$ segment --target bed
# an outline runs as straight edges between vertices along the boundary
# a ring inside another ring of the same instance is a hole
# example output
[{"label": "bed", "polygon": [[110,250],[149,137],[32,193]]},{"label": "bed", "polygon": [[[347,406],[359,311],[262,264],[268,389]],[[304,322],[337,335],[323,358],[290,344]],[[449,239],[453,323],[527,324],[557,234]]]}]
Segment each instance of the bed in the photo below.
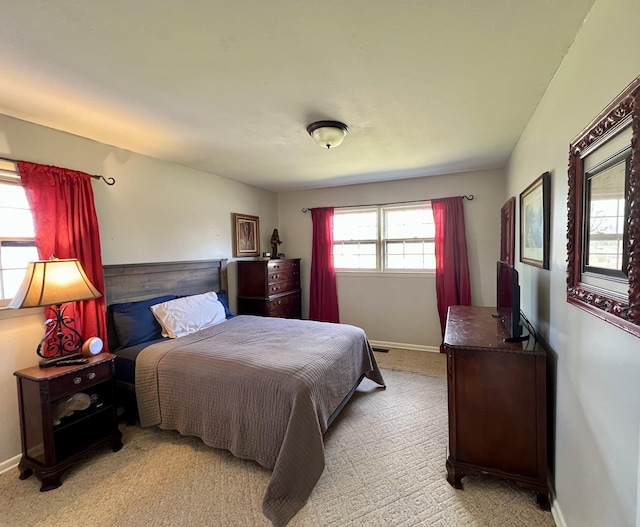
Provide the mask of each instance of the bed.
[{"label": "bed", "polygon": [[201,438],[207,445],[228,450],[237,457],[254,460],[272,472],[263,500],[263,512],[276,527],[285,525],[305,503],[324,469],[324,434],[365,376],[384,387],[384,383],[364,331],[351,325],[250,316],[231,316],[226,308],[221,322],[177,338],[160,338],[130,316],[124,325],[120,309],[149,311],[149,306],[174,305],[168,300],[153,304],[157,299],[176,296],[179,303],[186,303],[210,291],[226,291],[226,260],[213,260],[202,262],[179,262],[163,264],[137,264],[104,267],[110,348],[116,355],[116,379],[129,404],[135,401],[142,426],[156,426]]}]

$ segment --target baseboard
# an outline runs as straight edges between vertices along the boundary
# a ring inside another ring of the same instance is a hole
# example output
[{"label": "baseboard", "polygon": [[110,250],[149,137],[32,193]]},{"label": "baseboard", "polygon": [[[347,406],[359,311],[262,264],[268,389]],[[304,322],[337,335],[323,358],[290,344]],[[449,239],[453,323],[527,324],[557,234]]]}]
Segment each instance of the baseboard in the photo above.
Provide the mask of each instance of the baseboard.
[{"label": "baseboard", "polygon": [[550,488],[550,496],[552,505],[551,506],[551,512],[555,522],[556,527],[567,527],[567,524],[564,518],[562,513],[557,499],[554,492]]},{"label": "baseboard", "polygon": [[439,353],[440,351],[439,347],[417,345],[415,344],[410,344],[390,342],[373,340],[370,340],[370,344],[374,347],[387,348],[387,349],[392,348],[405,349],[410,350],[430,352]]},{"label": "baseboard", "polygon": [[20,454],[3,462],[0,462],[0,474],[1,474],[17,467],[21,457],[21,455]]}]

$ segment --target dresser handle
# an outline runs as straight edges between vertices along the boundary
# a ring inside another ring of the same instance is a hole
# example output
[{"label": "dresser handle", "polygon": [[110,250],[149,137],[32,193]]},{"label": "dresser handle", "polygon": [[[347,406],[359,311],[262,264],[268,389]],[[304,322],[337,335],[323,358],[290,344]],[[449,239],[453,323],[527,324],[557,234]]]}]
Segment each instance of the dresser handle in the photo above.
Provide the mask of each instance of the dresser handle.
[{"label": "dresser handle", "polygon": [[81,377],[74,377],[73,380],[74,384],[78,384],[81,383]]},{"label": "dresser handle", "polygon": [[87,376],[88,379],[91,380],[95,378],[96,376],[95,372],[89,372]]}]

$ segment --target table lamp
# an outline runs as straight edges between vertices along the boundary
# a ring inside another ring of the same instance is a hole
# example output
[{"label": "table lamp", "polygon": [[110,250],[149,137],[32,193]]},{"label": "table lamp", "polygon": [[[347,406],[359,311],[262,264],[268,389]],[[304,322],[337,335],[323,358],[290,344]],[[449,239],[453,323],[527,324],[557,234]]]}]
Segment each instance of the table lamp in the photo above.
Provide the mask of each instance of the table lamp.
[{"label": "table lamp", "polygon": [[70,325],[74,320],[64,314],[70,302],[98,298],[100,294],[87,277],[78,259],[58,259],[53,257],[49,260],[35,261],[28,264],[24,280],[8,307],[15,309],[51,306],[55,316],[45,322],[46,333],[36,349],[37,353],[41,358],[40,367],[52,366],[59,361],[83,357],[81,351],[83,339],[79,332]]}]

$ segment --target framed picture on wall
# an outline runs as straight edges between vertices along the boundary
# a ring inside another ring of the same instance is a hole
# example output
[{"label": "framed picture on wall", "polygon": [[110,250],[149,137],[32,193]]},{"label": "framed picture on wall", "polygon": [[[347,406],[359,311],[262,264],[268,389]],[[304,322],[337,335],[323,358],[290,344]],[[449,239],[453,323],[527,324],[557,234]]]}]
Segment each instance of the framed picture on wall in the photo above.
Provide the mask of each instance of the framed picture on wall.
[{"label": "framed picture on wall", "polygon": [[550,173],[546,172],[539,177],[520,194],[520,261],[524,263],[545,269],[549,269],[549,240],[550,218]]},{"label": "framed picture on wall", "polygon": [[505,262],[513,266],[514,262],[515,238],[515,197],[511,197],[503,206],[501,210],[501,231],[500,254],[500,261]]},{"label": "framed picture on wall", "polygon": [[234,237],[234,257],[252,257],[259,256],[260,252],[260,247],[259,238],[260,234],[259,229],[259,217],[235,213],[233,215]]}]

